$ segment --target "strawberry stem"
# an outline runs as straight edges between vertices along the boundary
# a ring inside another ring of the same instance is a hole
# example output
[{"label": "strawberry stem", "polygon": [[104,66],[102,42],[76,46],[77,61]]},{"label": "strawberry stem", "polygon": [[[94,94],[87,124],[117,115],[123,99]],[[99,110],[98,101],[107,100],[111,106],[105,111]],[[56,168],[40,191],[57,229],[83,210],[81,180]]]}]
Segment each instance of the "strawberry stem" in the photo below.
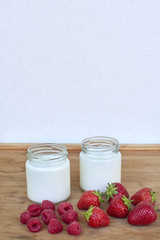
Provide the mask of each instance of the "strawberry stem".
[{"label": "strawberry stem", "polygon": [[153,192],[152,190],[150,191],[151,195],[152,198],[151,203],[156,202],[156,196],[158,192]]},{"label": "strawberry stem", "polygon": [[93,213],[94,206],[91,205],[87,212],[81,212],[81,214],[83,214],[87,221],[88,223],[90,218],[90,217]]},{"label": "strawberry stem", "polygon": [[108,187],[106,187],[107,189],[105,193],[106,193],[106,197],[108,201],[110,199],[108,198],[113,198],[113,194],[117,194],[119,192],[115,190],[118,188],[114,186],[117,184],[110,183],[112,184],[108,183]]},{"label": "strawberry stem", "polygon": [[157,206],[153,209],[158,210],[159,207]]},{"label": "strawberry stem", "polygon": [[102,192],[101,194],[99,190],[97,191],[93,191],[94,194],[98,197],[100,202],[104,202],[105,201],[101,198]]},{"label": "strawberry stem", "polygon": [[121,198],[126,206],[128,207],[128,210],[131,210],[131,205],[130,207],[131,203],[132,201],[133,203],[133,200],[129,200],[124,194],[123,197],[124,198]]}]

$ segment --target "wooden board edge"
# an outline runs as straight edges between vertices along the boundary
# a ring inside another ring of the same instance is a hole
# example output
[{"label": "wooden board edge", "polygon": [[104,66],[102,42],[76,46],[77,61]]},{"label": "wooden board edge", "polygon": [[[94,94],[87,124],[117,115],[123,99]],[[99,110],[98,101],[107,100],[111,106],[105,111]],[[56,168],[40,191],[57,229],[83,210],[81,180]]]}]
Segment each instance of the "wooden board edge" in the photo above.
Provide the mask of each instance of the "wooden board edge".
[{"label": "wooden board edge", "polygon": [[[160,151],[160,144],[121,144],[120,147],[120,151],[154,151]],[[37,143],[0,143],[0,151],[5,150],[10,150],[23,151],[29,149],[27,148],[31,146],[32,145]],[[62,145],[65,145],[67,147],[68,151],[81,151],[81,144],[77,143],[78,144],[69,143],[65,143]]]}]

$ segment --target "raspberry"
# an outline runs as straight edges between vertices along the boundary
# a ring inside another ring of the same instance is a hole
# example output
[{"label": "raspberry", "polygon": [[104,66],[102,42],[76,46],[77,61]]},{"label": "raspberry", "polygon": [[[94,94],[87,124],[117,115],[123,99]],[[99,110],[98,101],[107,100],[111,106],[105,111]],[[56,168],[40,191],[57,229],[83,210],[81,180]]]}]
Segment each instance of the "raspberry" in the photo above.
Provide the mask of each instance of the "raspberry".
[{"label": "raspberry", "polygon": [[48,232],[52,234],[55,234],[61,232],[63,228],[63,225],[56,219],[54,219],[52,218],[49,223],[48,226]]},{"label": "raspberry", "polygon": [[70,223],[68,227],[67,228],[67,232],[71,235],[75,235],[73,236],[80,235],[81,231],[81,226],[79,222],[75,221],[75,222]]},{"label": "raspberry", "polygon": [[66,223],[67,224],[69,224],[74,221],[78,221],[78,213],[77,212],[73,210],[70,210],[66,212],[62,215],[61,216],[62,221]]},{"label": "raspberry", "polygon": [[52,218],[57,219],[56,213],[53,211],[49,209],[46,209],[42,211],[42,219],[44,223],[49,224],[50,219]]},{"label": "raspberry", "polygon": [[28,230],[31,232],[37,232],[41,230],[42,225],[39,219],[37,218],[31,218],[27,223]]},{"label": "raspberry", "polygon": [[20,217],[20,221],[22,224],[26,224],[31,217],[28,211],[26,211],[22,213]]},{"label": "raspberry", "polygon": [[32,204],[28,206],[27,210],[29,211],[30,215],[30,216],[35,217],[35,216],[39,216],[42,210],[40,205],[36,204]]},{"label": "raspberry", "polygon": [[49,209],[55,211],[55,207],[54,203],[48,200],[43,200],[42,203],[42,210],[47,209]]},{"label": "raspberry", "polygon": [[64,202],[60,203],[57,209],[58,213],[61,215],[65,213],[66,211],[73,210],[73,206],[68,202]]}]

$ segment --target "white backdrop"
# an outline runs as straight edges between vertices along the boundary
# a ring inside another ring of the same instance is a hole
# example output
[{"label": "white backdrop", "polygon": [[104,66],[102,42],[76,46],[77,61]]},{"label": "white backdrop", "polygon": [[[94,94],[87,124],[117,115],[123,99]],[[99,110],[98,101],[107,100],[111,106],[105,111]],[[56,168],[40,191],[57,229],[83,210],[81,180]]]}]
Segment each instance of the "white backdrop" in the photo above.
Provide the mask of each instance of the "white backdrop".
[{"label": "white backdrop", "polygon": [[160,0],[120,0],[116,1],[98,0],[14,0],[0,0],[0,126],[0,142],[81,142],[85,137],[100,135],[115,137],[122,143],[160,143]]}]

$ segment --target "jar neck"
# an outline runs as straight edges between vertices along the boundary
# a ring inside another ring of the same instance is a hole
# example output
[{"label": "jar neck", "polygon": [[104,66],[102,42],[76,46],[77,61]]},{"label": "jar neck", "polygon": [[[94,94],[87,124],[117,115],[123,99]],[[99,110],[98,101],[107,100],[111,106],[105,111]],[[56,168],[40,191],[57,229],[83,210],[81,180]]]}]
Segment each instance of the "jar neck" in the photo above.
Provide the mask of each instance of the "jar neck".
[{"label": "jar neck", "polygon": [[115,139],[110,137],[99,136],[97,137],[93,137],[87,138],[82,141],[82,145],[81,145],[83,153],[98,154],[106,154],[117,153],[119,150],[119,144],[118,140]]},{"label": "jar neck", "polygon": [[28,152],[27,155],[29,162],[30,162],[35,165],[39,166],[43,165],[44,166],[49,165],[53,165],[55,166],[60,164],[64,162],[66,159],[68,155],[67,149],[65,146],[58,144],[39,144],[35,145],[32,145],[32,146],[28,148]]}]

